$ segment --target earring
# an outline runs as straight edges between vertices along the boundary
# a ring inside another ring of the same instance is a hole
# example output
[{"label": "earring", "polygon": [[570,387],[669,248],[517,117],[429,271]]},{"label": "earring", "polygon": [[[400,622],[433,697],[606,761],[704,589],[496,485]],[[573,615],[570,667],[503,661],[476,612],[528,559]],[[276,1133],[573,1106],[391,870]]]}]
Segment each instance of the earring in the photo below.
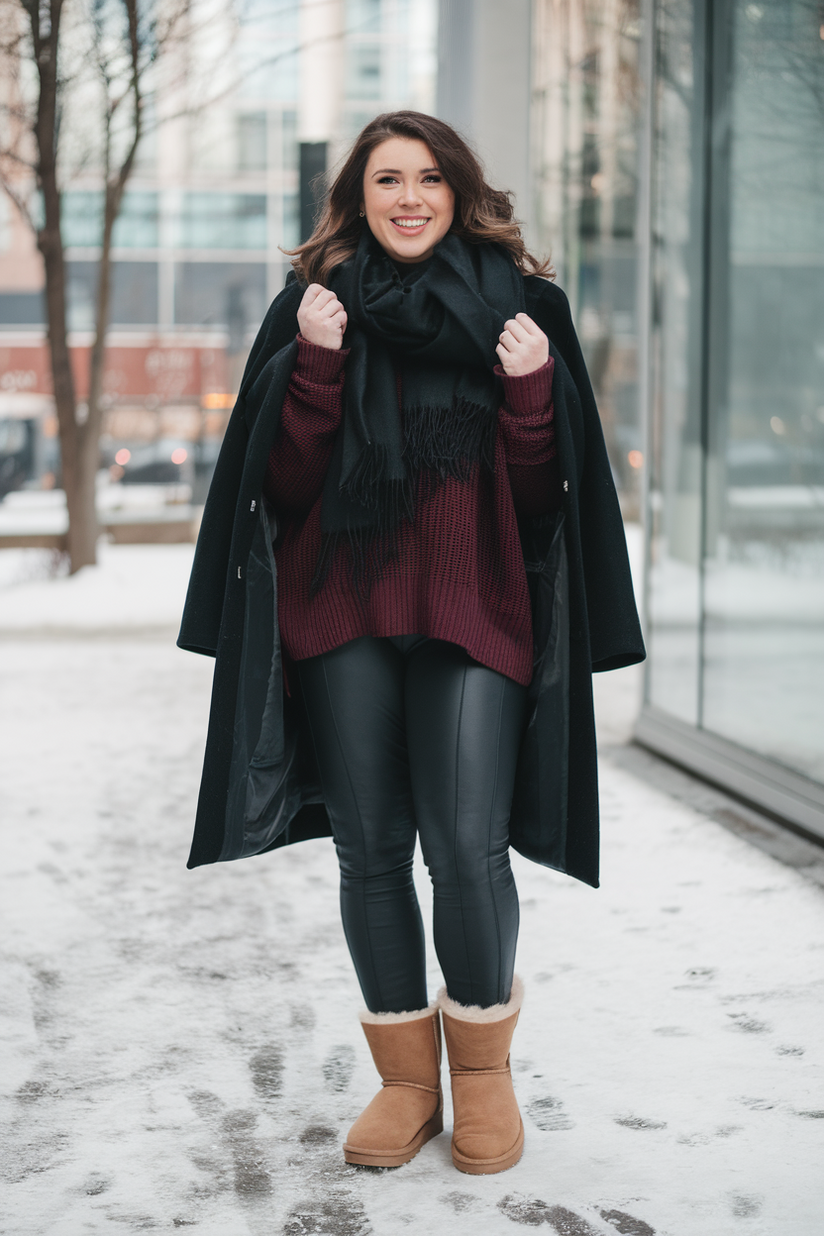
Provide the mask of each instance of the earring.
[{"label": "earring", "polygon": [[362,210],[360,210],[359,213],[359,217],[364,218],[365,216],[365,212]]}]

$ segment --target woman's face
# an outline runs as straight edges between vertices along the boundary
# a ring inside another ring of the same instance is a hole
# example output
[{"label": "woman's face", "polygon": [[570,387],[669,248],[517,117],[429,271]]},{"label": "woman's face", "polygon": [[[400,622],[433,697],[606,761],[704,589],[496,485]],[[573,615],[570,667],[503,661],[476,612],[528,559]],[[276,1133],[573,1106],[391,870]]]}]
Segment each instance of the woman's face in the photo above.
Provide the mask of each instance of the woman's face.
[{"label": "woman's face", "polygon": [[389,138],[372,151],[364,175],[362,208],[371,232],[389,256],[398,262],[413,264],[423,261],[431,255],[436,244],[446,235],[453,221],[455,196],[436,166],[434,158],[425,143],[415,139]]}]

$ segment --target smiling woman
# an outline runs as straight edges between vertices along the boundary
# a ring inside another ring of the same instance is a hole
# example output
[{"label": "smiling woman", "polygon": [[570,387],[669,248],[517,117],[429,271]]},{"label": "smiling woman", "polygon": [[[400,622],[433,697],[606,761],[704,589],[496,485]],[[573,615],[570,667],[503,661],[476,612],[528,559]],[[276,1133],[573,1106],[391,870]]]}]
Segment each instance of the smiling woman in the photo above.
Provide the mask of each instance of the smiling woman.
[{"label": "smiling woman", "polygon": [[[378,1166],[404,1164],[442,1129],[441,1033],[449,1052],[454,1112],[452,1159],[462,1172],[487,1175],[513,1166],[521,1156],[524,1132],[510,1076],[509,1051],[523,988],[514,971],[520,909],[508,849],[597,884],[597,803],[591,673],[643,658],[620,515],[596,410],[563,293],[544,277],[549,267],[526,252],[508,193],[488,186],[477,158],[451,126],[417,112],[381,115],[363,130],[338,175],[313,236],[293,254],[294,275],[269,311],[250,358],[205,510],[180,643],[218,656],[210,736],[190,865],[253,854],[314,835],[333,834],[341,869],[340,901],[345,935],[367,1007],[360,1020],[384,1086],[351,1128],[343,1150],[348,1162]],[[428,1003],[424,933],[412,872],[419,837],[434,887],[434,941],[446,984],[434,1005]]]}]

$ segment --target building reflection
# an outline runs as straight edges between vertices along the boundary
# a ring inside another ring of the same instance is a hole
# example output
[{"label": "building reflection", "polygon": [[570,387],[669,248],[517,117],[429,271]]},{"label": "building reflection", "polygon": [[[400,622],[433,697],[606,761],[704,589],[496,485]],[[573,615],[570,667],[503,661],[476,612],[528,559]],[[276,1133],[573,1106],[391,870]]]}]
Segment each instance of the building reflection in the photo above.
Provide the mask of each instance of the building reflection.
[{"label": "building reflection", "polygon": [[806,0],[756,4],[733,0],[718,5],[669,0],[654,6],[651,271],[652,277],[648,620],[650,661],[641,737],[804,828],[824,835],[824,337],[824,37],[819,6]]},{"label": "building reflection", "polygon": [[649,651],[644,704],[637,730],[640,740],[809,832],[824,837],[824,142],[824,31],[821,7],[815,0],[752,3],[747,0],[536,0],[532,7],[531,193],[528,217],[535,245],[552,252],[560,284],[567,290],[597,395],[611,460],[627,517],[642,519],[646,530],[646,623]]},{"label": "building reflection", "polygon": [[584,5],[575,0],[538,0],[534,7],[533,151],[534,201],[533,229],[539,245],[552,253],[558,281],[568,294],[596,394],[625,513],[638,519],[642,449],[638,412],[638,280],[639,144],[643,97],[640,72],[642,26],[638,0],[609,0]]}]

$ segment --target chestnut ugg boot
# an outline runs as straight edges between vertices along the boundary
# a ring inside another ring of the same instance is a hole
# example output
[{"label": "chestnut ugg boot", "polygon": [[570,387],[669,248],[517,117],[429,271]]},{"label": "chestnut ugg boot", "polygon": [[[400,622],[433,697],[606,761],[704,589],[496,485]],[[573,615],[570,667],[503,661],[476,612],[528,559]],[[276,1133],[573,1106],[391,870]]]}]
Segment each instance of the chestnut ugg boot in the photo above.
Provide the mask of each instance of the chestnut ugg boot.
[{"label": "chestnut ugg boot", "polygon": [[485,1008],[460,1005],[449,997],[444,987],[437,998],[441,1011],[450,1067],[454,1116],[452,1158],[457,1169],[470,1174],[491,1174],[505,1170],[517,1163],[523,1151],[524,1129],[512,1084],[509,1055],[511,1041],[523,999],[523,984],[516,975],[508,1003]]},{"label": "chestnut ugg boot", "polygon": [[382,1088],[351,1127],[343,1148],[346,1162],[376,1166],[399,1166],[413,1158],[424,1144],[443,1130],[443,1100],[440,1080],[441,1058],[440,1010],[436,1006],[414,1012],[394,1013],[361,1013],[361,1021],[375,1065],[382,1079]]}]

